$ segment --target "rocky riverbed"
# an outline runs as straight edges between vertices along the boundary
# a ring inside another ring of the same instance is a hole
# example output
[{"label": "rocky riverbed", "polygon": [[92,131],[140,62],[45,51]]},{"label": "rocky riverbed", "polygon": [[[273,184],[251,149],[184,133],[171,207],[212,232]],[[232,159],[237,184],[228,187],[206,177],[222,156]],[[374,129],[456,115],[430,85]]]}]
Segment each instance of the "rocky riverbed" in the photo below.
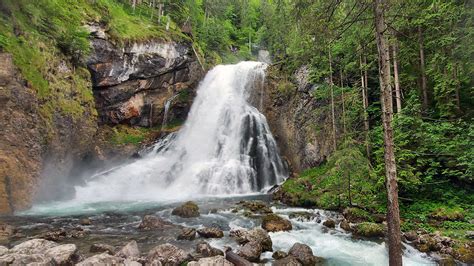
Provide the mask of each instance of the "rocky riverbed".
[{"label": "rocky riverbed", "polygon": [[[340,213],[313,209],[291,208],[271,202],[269,196],[257,196],[229,198],[200,199],[195,202],[163,203],[134,203],[132,208],[129,203],[110,203],[106,206],[110,211],[104,211],[104,206],[94,205],[84,206],[80,209],[61,209],[45,206],[18,215],[2,217],[3,225],[0,253],[0,264],[34,263],[43,264],[54,263],[63,265],[78,263],[82,265],[90,265],[98,263],[136,265],[146,264],[153,265],[179,265],[188,261],[190,265],[232,265],[237,257],[248,263],[283,265],[384,265],[387,261],[387,252],[383,241],[384,229],[370,228],[361,229],[361,225],[350,221]],[[408,265],[423,265],[436,263],[432,258],[406,244],[404,262]],[[122,206],[123,210],[110,208],[112,206]]]}]

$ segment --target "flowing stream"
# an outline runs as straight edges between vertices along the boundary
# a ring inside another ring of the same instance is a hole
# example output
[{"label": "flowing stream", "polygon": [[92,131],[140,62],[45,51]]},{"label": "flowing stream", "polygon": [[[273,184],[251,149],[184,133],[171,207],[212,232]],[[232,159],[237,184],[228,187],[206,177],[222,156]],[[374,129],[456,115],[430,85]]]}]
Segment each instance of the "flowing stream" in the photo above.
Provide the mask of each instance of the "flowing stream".
[{"label": "flowing stream", "polygon": [[[239,227],[248,228],[260,226],[260,218],[247,217],[241,212],[234,213],[230,210],[241,197],[255,197],[269,202],[267,196],[260,194],[264,190],[283,181],[287,176],[286,168],[278,154],[278,149],[265,118],[255,106],[261,105],[262,86],[265,76],[266,64],[257,62],[242,62],[235,65],[220,65],[209,71],[201,83],[187,120],[179,132],[171,134],[158,142],[137,161],[91,177],[81,186],[77,186],[74,200],[37,205],[15,218],[28,235],[32,235],[56,223],[65,228],[74,228],[81,217],[89,217],[93,223],[87,229],[94,238],[82,240],[77,244],[86,248],[94,241],[106,239],[110,243],[125,237],[136,239],[142,250],[159,243],[170,242],[189,250],[193,245],[177,241],[173,231],[163,232],[158,237],[156,232],[141,233],[136,228],[143,214],[152,213],[177,224],[197,228],[217,223],[225,232],[225,238],[211,241],[211,244],[221,248],[226,245],[238,248],[236,243],[228,235],[230,229]],[[334,230],[326,228],[316,221],[291,219],[294,229],[288,232],[270,233],[276,250],[287,251],[296,241],[308,244],[316,255],[325,258],[328,265],[388,265],[387,251],[384,243],[355,239],[338,228]],[[185,219],[170,215],[173,206],[184,199],[196,199],[203,214],[199,218]],[[429,257],[407,246],[405,250],[404,261],[405,265],[428,265],[433,264]],[[322,219],[338,214],[324,211],[289,208],[283,206],[274,206],[273,211],[289,219],[288,214],[295,211],[318,212]],[[261,256],[271,263],[271,253],[265,253]],[[219,208],[217,212],[208,211],[214,207]]]}]

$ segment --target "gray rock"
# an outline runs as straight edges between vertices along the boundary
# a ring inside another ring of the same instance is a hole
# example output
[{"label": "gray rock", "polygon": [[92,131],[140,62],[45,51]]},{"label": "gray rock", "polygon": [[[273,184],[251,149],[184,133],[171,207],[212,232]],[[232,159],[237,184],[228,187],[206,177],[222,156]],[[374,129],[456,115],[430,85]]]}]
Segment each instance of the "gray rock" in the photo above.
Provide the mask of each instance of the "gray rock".
[{"label": "gray rock", "polygon": [[272,258],[276,260],[282,259],[288,256],[288,254],[286,252],[282,251],[278,250],[280,251],[276,251],[272,254]]},{"label": "gray rock", "polygon": [[0,265],[27,265],[44,266],[48,265],[48,266],[56,264],[52,258],[42,254],[23,254],[13,253],[11,254],[7,254],[0,257]]},{"label": "gray rock", "polygon": [[196,253],[197,253],[202,257],[212,257],[220,255],[222,256],[225,254],[220,249],[212,247],[211,245],[204,241],[201,242],[196,245]]},{"label": "gray rock", "polygon": [[84,266],[103,265],[118,265],[122,263],[123,263],[124,259],[119,257],[113,256],[106,253],[102,253],[102,254],[95,255],[86,259],[76,265],[80,266]]},{"label": "gray rock", "polygon": [[224,235],[222,230],[218,228],[214,227],[207,227],[199,229],[197,231],[200,236],[206,238],[222,238]]},{"label": "gray rock", "polygon": [[302,265],[315,265],[315,264],[318,260],[318,258],[314,256],[312,251],[310,247],[307,245],[300,243],[295,243],[290,249],[288,253],[288,255],[295,257]]},{"label": "gray rock", "polygon": [[173,245],[169,244],[162,244],[150,250],[147,256],[147,262],[151,264],[160,263],[166,265],[179,265],[188,261],[190,257],[188,253],[181,249]]},{"label": "gray rock", "polygon": [[138,225],[138,229],[143,230],[148,230],[163,229],[168,228],[173,226],[173,224],[158,217],[150,215],[145,215],[142,220],[139,226]]},{"label": "gray rock", "polygon": [[191,266],[233,266],[234,264],[225,259],[224,256],[219,255],[219,256],[210,257],[206,258],[202,258],[197,261],[198,262],[194,261],[190,262],[186,265]]},{"label": "gray rock", "polygon": [[329,228],[335,228],[335,221],[331,219],[327,219],[327,220],[323,222],[323,225]]},{"label": "gray rock", "polygon": [[195,239],[196,235],[196,229],[192,228],[183,228],[181,232],[178,236],[177,239],[180,240],[190,240],[190,241]]},{"label": "gray rock", "polygon": [[78,250],[75,244],[63,244],[65,245],[61,245],[48,249],[45,253],[46,256],[52,258],[54,262],[58,265],[71,265],[78,261],[79,259],[79,255],[77,254]]},{"label": "gray rock", "polygon": [[268,251],[273,251],[272,245],[272,241],[268,233],[264,230],[260,228],[254,228],[250,230],[241,229],[233,230],[230,232],[230,236],[235,238],[238,243],[242,245],[247,243],[253,241],[260,243],[263,252]]},{"label": "gray rock", "polygon": [[32,239],[19,244],[10,249],[10,253],[23,254],[43,254],[49,249],[58,246],[58,244],[52,241],[50,241],[43,239]]},{"label": "gray rock", "polygon": [[115,256],[125,258],[137,258],[140,256],[140,252],[138,248],[137,242],[134,240],[133,240],[128,243],[119,251],[115,254]]},{"label": "gray rock", "polygon": [[260,244],[260,243],[253,241],[247,243],[240,248],[237,254],[242,257],[252,262],[259,262],[261,253],[262,253],[262,248]]},{"label": "gray rock", "polygon": [[9,249],[4,246],[0,246],[0,256],[2,256],[8,253]]}]

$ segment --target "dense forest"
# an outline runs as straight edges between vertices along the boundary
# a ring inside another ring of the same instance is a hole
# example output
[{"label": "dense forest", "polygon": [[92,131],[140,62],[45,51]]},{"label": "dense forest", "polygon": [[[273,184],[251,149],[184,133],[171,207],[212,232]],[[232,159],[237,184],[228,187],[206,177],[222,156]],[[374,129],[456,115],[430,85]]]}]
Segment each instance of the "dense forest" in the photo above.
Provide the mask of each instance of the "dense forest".
[{"label": "dense forest", "polygon": [[[11,53],[22,75],[37,92],[43,104],[38,112],[51,131],[52,113],[58,111],[75,117],[97,116],[89,89],[86,59],[90,54],[89,33],[83,29],[84,19],[108,25],[107,33],[118,46],[150,38],[189,43],[202,69],[208,70],[217,65],[256,59],[260,50],[269,50],[272,60],[267,73],[277,84],[272,92],[284,101],[291,101],[298,93],[298,73],[307,72],[309,84],[308,95],[316,101],[326,104],[312,111],[314,116],[327,116],[330,122],[324,133],[330,140],[331,154],[324,160],[300,172],[294,171],[274,196],[289,205],[348,212],[364,221],[368,227],[378,225],[376,217],[387,214],[391,265],[401,265],[400,232],[435,233],[455,239],[454,252],[456,259],[473,262],[472,237],[474,213],[474,44],[474,2],[467,0],[360,1],[316,0],[90,0],[68,1],[61,0],[7,1],[0,2],[0,51]],[[54,58],[59,54],[70,61],[75,73],[74,77],[50,77],[48,73],[59,64]],[[135,142],[141,142],[151,130],[143,129],[119,133]],[[441,250],[428,243],[416,246],[423,252]],[[320,131],[324,126],[313,124],[314,131]],[[71,101],[67,95],[75,95]]]}]

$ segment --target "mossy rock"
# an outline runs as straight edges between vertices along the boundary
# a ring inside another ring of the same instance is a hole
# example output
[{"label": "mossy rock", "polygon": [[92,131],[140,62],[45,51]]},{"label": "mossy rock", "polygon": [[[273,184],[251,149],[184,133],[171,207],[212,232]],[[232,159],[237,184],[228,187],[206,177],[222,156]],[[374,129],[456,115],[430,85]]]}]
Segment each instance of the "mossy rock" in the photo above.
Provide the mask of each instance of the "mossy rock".
[{"label": "mossy rock", "polygon": [[173,208],[172,215],[176,215],[185,218],[197,217],[200,216],[199,209],[199,208],[196,203],[192,202],[193,201],[189,201],[184,204],[174,209]]},{"label": "mossy rock", "polygon": [[384,235],[384,229],[383,225],[370,222],[363,222],[358,224],[357,224],[354,229],[354,234],[358,236],[366,237],[370,238],[377,237],[383,237]]},{"label": "mossy rock", "polygon": [[292,225],[290,221],[283,218],[275,214],[270,214],[265,216],[264,216],[262,220],[262,228],[269,232],[288,231],[292,229]]},{"label": "mossy rock", "polygon": [[366,211],[362,209],[353,207],[349,207],[345,209],[344,208],[343,214],[346,219],[350,222],[355,223],[367,222],[371,222],[374,220],[373,219],[369,212]]},{"label": "mossy rock", "polygon": [[463,211],[461,208],[453,208],[455,209],[447,208],[439,208],[430,214],[430,217],[436,220],[443,221],[462,221],[464,220],[464,216]]}]

